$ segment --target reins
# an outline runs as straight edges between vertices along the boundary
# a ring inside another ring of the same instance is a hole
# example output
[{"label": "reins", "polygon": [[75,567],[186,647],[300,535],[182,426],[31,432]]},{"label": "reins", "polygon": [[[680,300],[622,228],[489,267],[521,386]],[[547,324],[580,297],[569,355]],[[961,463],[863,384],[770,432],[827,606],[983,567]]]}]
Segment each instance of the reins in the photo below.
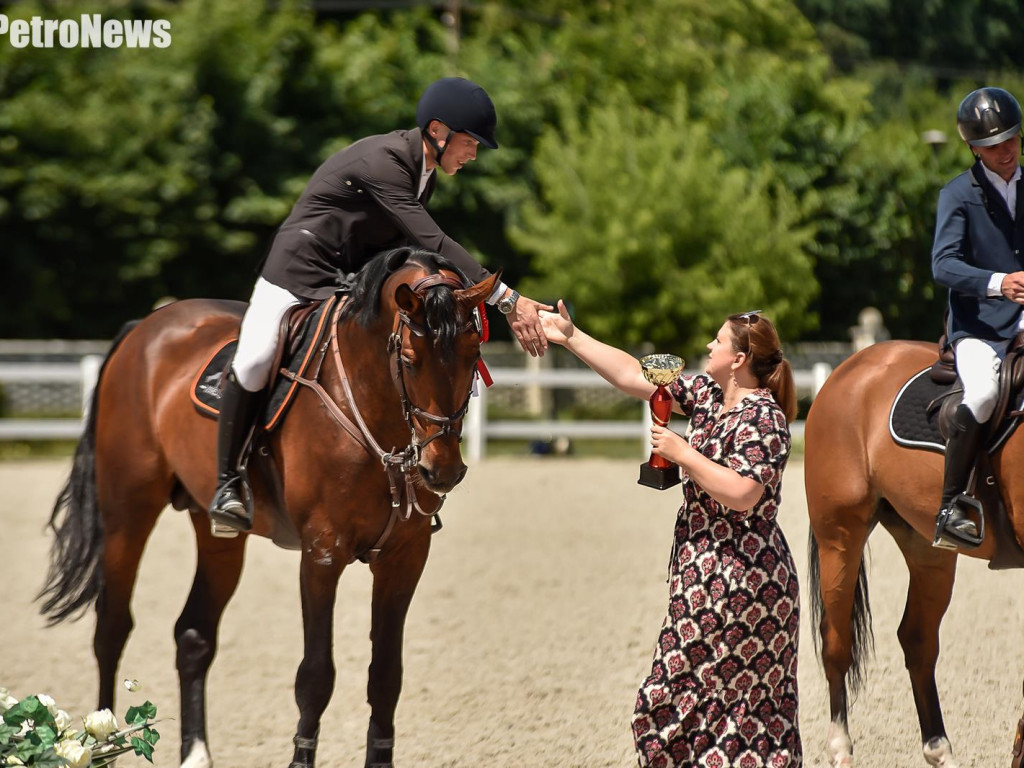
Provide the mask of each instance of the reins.
[{"label": "reins", "polygon": [[[402,405],[403,416],[410,430],[410,443],[401,452],[394,448],[389,452],[383,450],[370,431],[355,401],[342,358],[338,338],[339,319],[347,296],[339,300],[332,314],[330,339],[321,346],[311,377],[306,378],[282,369],[282,375],[312,390],[320,398],[335,421],[369,453],[380,459],[389,483],[391,502],[391,513],[384,529],[374,545],[350,561],[360,560],[370,563],[379,555],[396,522],[409,520],[414,510],[422,516],[434,518],[431,533],[441,530],[442,524],[438,514],[447,496],[441,494],[437,509],[432,512],[423,511],[416,496],[413,476],[423,448],[436,438],[454,433],[454,423],[463,418],[468,409],[471,391],[457,412],[447,416],[430,413],[412,403],[405,386],[401,363],[403,325],[416,336],[427,336],[431,330],[414,322],[404,310],[399,309],[387,342],[391,375]],[[319,376],[329,347],[352,418],[347,415],[320,383]],[[452,275],[434,274],[419,279],[410,284],[410,289],[422,297],[427,289],[440,285],[461,289],[462,283]],[[420,444],[412,419],[414,416],[441,426],[440,430]],[[459,334],[475,327],[472,318],[456,328]],[[404,511],[402,507],[403,490],[405,498]]]}]

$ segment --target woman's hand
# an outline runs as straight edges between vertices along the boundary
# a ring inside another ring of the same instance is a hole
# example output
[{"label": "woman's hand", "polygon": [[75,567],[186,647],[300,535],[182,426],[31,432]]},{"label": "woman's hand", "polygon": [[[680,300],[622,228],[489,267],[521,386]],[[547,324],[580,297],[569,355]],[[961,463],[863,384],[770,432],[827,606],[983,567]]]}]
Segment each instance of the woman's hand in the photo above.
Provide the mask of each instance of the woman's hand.
[{"label": "woman's hand", "polygon": [[569,342],[576,330],[563,301],[560,299],[557,304],[558,313],[543,311],[539,312],[541,327],[548,342],[564,345]]},{"label": "woman's hand", "polygon": [[654,454],[662,457],[678,465],[687,472],[690,479],[723,506],[739,511],[749,510],[763,497],[765,487],[755,479],[741,475],[727,466],[717,463],[706,457],[680,436],[665,427],[654,424],[651,428],[651,443]]},{"label": "woman's hand", "polygon": [[685,439],[668,428],[654,423],[651,427],[651,444],[653,453],[678,465],[684,467],[688,456],[695,451]]}]

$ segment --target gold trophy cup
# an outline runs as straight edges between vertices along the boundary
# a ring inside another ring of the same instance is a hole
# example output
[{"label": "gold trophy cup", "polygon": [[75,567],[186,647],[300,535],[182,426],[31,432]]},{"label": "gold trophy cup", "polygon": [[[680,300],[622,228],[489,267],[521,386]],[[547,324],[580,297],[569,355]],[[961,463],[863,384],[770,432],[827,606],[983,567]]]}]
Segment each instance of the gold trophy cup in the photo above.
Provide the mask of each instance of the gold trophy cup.
[{"label": "gold trophy cup", "polygon": [[[676,380],[684,367],[684,360],[678,356],[667,354],[655,354],[640,358],[640,364],[644,377],[658,388],[649,400],[652,418],[655,423],[662,426],[668,426],[671,414],[673,399],[666,387]],[[680,483],[679,466],[665,459],[652,453],[648,462],[641,464],[638,484],[661,490],[669,488]]]}]

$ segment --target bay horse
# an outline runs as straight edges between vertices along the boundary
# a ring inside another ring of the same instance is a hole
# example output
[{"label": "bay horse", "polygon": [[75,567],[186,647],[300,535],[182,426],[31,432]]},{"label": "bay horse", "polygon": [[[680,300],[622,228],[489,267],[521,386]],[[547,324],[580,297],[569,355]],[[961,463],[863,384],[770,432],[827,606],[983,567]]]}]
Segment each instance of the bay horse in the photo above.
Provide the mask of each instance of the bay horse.
[{"label": "bay horse", "polygon": [[[812,621],[820,629],[820,652],[829,691],[831,721],[826,742],[831,767],[853,766],[853,746],[849,733],[847,681],[854,693],[863,681],[866,660],[872,641],[866,576],[862,556],[869,534],[879,522],[895,540],[907,563],[910,579],[905,611],[897,632],[910,678],[921,731],[923,756],[929,765],[956,768],[956,762],[944,726],[935,677],[939,646],[939,626],[951,599],[958,553],[991,561],[996,551],[992,510],[985,509],[987,536],[977,549],[954,551],[931,546],[943,483],[944,459],[939,453],[900,446],[890,436],[887,417],[898,393],[911,376],[938,361],[938,345],[911,341],[890,341],[873,345],[848,358],[833,372],[814,399],[805,424],[805,485],[810,523],[810,561]],[[1024,540],[1024,435],[1018,429],[990,458],[1017,543]]]},{"label": "bay horse", "polygon": [[[329,702],[336,676],[332,654],[333,612],[339,579],[346,565],[363,558],[372,572],[371,660],[367,687],[370,709],[365,765],[380,768],[393,765],[394,714],[402,682],[402,646],[405,617],[428,555],[434,512],[467,472],[459,448],[463,420],[480,357],[481,328],[474,311],[493,290],[498,274],[469,287],[454,267],[434,252],[403,248],[375,256],[358,275],[351,293],[335,315],[318,377],[299,389],[282,424],[255,444],[249,469],[255,513],[253,533],[301,550],[300,585],[305,649],[294,682],[299,715],[291,768],[313,767],[321,717]],[[188,511],[199,553],[193,586],[174,628],[181,707],[181,761],[189,768],[211,765],[206,729],[205,692],[207,673],[216,652],[219,621],[240,579],[247,536],[215,537],[206,509],[215,491],[216,421],[200,415],[190,400],[190,384],[215,350],[237,334],[244,303],[198,299],[173,302],[123,330],[105,359],[68,480],[49,521],[55,535],[42,610],[53,624],[96,605],[94,648],[99,674],[99,707],[113,709],[117,666],[133,624],[130,601],[144,545],[165,505]]]}]

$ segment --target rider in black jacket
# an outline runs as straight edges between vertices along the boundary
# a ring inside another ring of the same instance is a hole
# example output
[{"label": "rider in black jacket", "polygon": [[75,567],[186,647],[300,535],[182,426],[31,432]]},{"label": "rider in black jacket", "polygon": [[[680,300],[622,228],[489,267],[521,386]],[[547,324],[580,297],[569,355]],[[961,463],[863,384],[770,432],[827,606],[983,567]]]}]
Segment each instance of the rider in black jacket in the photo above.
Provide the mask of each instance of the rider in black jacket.
[{"label": "rider in black jacket", "polygon": [[[482,87],[464,78],[443,78],[426,88],[417,106],[418,128],[363,138],[329,158],[316,171],[274,239],[242,321],[237,347],[222,393],[218,433],[218,487],[209,511],[216,524],[249,531],[253,518],[243,491],[238,464],[261,392],[268,382],[283,317],[294,305],[331,296],[338,284],[339,274],[356,272],[379,251],[403,245],[415,245],[441,253],[476,283],[490,275],[465,249],[442,231],[425,209],[436,184],[435,168],[452,176],[475,158],[479,144],[495,150],[498,145],[494,135],[497,120],[494,105]],[[536,356],[544,353],[547,344],[536,311],[544,307],[500,283],[487,302],[498,305],[523,349]]]}]

